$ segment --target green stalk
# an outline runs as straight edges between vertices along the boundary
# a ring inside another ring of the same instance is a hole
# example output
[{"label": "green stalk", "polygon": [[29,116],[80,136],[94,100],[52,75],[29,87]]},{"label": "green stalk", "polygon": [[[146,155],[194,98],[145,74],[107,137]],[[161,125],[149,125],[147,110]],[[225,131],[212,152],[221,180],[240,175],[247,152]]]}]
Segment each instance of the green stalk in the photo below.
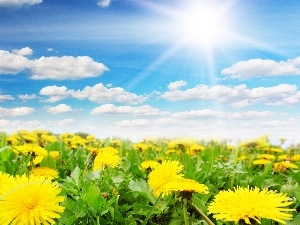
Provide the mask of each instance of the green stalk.
[{"label": "green stalk", "polygon": [[205,220],[208,225],[215,225],[201,210],[191,201],[189,201],[189,202],[200,216]]},{"label": "green stalk", "polygon": [[[234,167],[235,167],[238,161],[239,149],[237,148],[235,149],[234,158]],[[234,185],[235,178],[235,174],[234,172],[231,176],[230,180],[229,189],[232,189]]]},{"label": "green stalk", "polygon": [[183,198],[183,208],[184,222],[185,225],[189,225],[188,219],[187,216],[187,199],[185,198]]},{"label": "green stalk", "polygon": [[155,202],[150,212],[147,216],[145,220],[143,221],[142,225],[146,225],[150,217],[151,217],[154,210],[157,206],[158,203],[161,198],[162,194],[161,193]]}]

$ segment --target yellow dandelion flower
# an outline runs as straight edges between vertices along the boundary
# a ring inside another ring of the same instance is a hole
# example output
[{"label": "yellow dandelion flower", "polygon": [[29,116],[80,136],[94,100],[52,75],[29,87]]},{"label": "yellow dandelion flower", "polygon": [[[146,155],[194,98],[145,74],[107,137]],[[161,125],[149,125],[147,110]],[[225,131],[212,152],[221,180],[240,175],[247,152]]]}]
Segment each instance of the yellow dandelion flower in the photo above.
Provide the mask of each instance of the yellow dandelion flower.
[{"label": "yellow dandelion flower", "polygon": [[12,183],[14,181],[13,177],[10,176],[12,175],[4,173],[0,171],[0,195],[3,194],[3,189],[4,185],[6,185]]},{"label": "yellow dandelion flower", "polygon": [[152,191],[155,197],[158,197],[161,193],[163,198],[164,195],[169,195],[172,191],[166,187],[166,183],[167,184],[172,181],[182,178],[183,175],[179,173],[183,170],[183,165],[181,165],[179,161],[163,161],[162,163],[155,167],[155,168],[151,173],[150,171],[148,182],[149,185],[152,189]]},{"label": "yellow dandelion flower", "polygon": [[113,154],[109,152],[99,152],[97,156],[95,157],[94,162],[93,170],[102,170],[106,168],[108,166],[115,168],[116,167],[120,164],[121,158],[117,155]]},{"label": "yellow dandelion flower", "polygon": [[265,165],[273,161],[266,159],[256,159],[258,160],[254,160],[253,163],[255,165]]},{"label": "yellow dandelion flower", "polygon": [[46,134],[42,134],[41,137],[45,142],[52,143],[57,141],[57,137],[53,135]]},{"label": "yellow dandelion flower", "polygon": [[246,224],[252,224],[250,220],[254,220],[261,224],[260,220],[263,218],[269,219],[285,224],[285,220],[292,220],[292,215],[285,212],[296,210],[285,208],[294,202],[289,202],[289,198],[285,194],[276,192],[272,190],[265,189],[261,190],[257,187],[253,188],[245,188],[237,187],[234,191],[230,190],[224,191],[220,191],[215,197],[212,203],[208,207],[209,214],[214,214],[214,218],[218,220],[233,221],[238,224],[239,220],[244,220]]},{"label": "yellow dandelion flower", "polygon": [[261,154],[256,157],[260,159],[275,160],[276,156],[271,154]]},{"label": "yellow dandelion flower", "polygon": [[248,159],[247,155],[242,155],[237,159],[240,160],[247,160]]},{"label": "yellow dandelion flower", "polygon": [[169,149],[164,152],[167,154],[177,153],[177,150],[175,149]]},{"label": "yellow dandelion flower", "polygon": [[141,168],[144,169],[153,169],[160,164],[156,161],[152,160],[145,160],[147,161],[143,161],[141,164]]},{"label": "yellow dandelion flower", "polygon": [[64,196],[59,196],[61,189],[56,182],[51,182],[51,180],[44,177],[38,177],[32,176],[28,177],[24,176],[17,176],[14,183],[6,186],[5,188],[6,192],[0,196],[0,225],[17,224],[28,224],[32,225],[47,224],[54,224],[57,222],[53,219],[60,218],[60,213],[64,212],[64,207],[58,204],[64,200]]},{"label": "yellow dandelion flower", "polygon": [[38,176],[44,176],[48,178],[57,178],[58,176],[58,172],[54,169],[46,167],[38,167],[33,169],[29,172],[33,175]]},{"label": "yellow dandelion flower", "polygon": [[17,145],[20,141],[16,135],[12,135],[8,137],[7,136],[6,141],[8,145]]},{"label": "yellow dandelion flower", "polygon": [[[42,159],[43,161],[44,156],[38,156],[34,157],[34,159],[32,161],[34,165],[36,165],[40,163],[41,163]],[[28,162],[27,166],[30,166],[31,162]]]},{"label": "yellow dandelion flower", "polygon": [[148,145],[144,143],[140,142],[139,143],[133,144],[133,148],[137,151],[142,152],[144,152],[148,150]]},{"label": "yellow dandelion flower", "polygon": [[56,160],[60,159],[59,158],[59,151],[50,151],[48,154]]},{"label": "yellow dandelion flower", "polygon": [[47,150],[46,150],[40,146],[36,144],[25,144],[21,146],[15,146],[11,149],[17,154],[21,153],[27,155],[30,151],[30,153],[34,153],[36,155],[45,156],[49,155],[48,154]]},{"label": "yellow dandelion flower", "polygon": [[281,148],[279,147],[267,147],[262,149],[265,150],[263,151],[270,152],[281,153],[285,151]]},{"label": "yellow dandelion flower", "polygon": [[292,157],[288,154],[284,154],[277,156],[277,159],[280,160],[290,160],[291,158]]},{"label": "yellow dandelion flower", "polygon": [[111,146],[108,146],[104,147],[98,150],[102,152],[107,152],[114,155],[118,155],[119,153],[119,151],[115,148]]},{"label": "yellow dandelion flower", "polygon": [[298,166],[292,163],[284,161],[280,162],[274,163],[274,167],[273,165],[274,170],[279,172],[280,171],[285,171],[287,169],[298,169]]},{"label": "yellow dandelion flower", "polygon": [[170,141],[168,144],[167,148],[170,149],[175,149],[184,150],[197,143],[197,141],[192,139],[178,138],[180,139],[175,139]]},{"label": "yellow dandelion flower", "polygon": [[197,144],[193,144],[188,150],[187,148],[187,153],[190,155],[196,155],[200,152],[205,150],[205,147],[201,145]]},{"label": "yellow dandelion flower", "polygon": [[291,157],[291,161],[300,161],[300,154],[296,154]]},{"label": "yellow dandelion flower", "polygon": [[174,180],[167,184],[166,187],[166,188],[174,191],[187,192],[195,192],[199,193],[208,194],[208,187],[205,185],[197,182],[197,181],[189,179],[183,178],[175,180]]}]

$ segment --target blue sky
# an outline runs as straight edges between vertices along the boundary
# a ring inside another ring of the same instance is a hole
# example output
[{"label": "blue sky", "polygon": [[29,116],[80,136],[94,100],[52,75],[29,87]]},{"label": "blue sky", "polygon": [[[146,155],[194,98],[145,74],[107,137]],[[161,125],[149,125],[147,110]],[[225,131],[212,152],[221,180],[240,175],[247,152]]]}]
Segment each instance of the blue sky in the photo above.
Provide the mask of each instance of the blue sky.
[{"label": "blue sky", "polygon": [[22,129],[46,129],[55,133],[83,131],[101,137],[116,137],[135,139],[146,137],[179,137],[249,139],[268,133],[273,140],[284,137],[292,141],[299,141],[298,129],[300,122],[299,106],[300,100],[300,50],[300,13],[300,2],[296,0],[259,1],[255,0],[215,0],[211,1],[181,0],[65,0],[1,0],[0,8],[0,129],[9,133]]}]

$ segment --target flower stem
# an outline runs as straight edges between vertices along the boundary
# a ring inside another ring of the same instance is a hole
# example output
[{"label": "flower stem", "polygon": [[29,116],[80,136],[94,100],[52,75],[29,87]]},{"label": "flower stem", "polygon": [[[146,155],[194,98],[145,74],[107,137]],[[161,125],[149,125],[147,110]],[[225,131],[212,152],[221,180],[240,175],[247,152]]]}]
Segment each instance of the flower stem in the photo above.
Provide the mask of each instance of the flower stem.
[{"label": "flower stem", "polygon": [[142,225],[146,225],[153,212],[156,207],[158,203],[161,198],[162,194],[161,193],[155,202],[150,212],[147,216],[145,220],[143,221]]},{"label": "flower stem", "polygon": [[191,201],[189,201],[189,202],[200,216],[205,220],[208,225],[215,225],[201,210]]},{"label": "flower stem", "polygon": [[183,198],[183,208],[184,222],[185,225],[189,225],[188,219],[187,216],[187,199],[185,198]]}]

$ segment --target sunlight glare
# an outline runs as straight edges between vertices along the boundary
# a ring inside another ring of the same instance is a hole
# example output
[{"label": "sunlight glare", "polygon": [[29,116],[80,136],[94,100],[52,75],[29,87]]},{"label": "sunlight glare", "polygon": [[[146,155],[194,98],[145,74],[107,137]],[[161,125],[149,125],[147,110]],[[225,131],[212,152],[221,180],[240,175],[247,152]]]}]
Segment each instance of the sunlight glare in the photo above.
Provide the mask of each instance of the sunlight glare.
[{"label": "sunlight glare", "polygon": [[211,5],[202,2],[202,4],[197,4],[189,7],[183,8],[179,15],[176,23],[178,24],[177,28],[182,37],[184,41],[188,45],[197,46],[211,48],[218,46],[222,46],[223,42],[226,37],[226,32],[230,32],[229,31],[227,20],[223,14],[224,13],[222,10],[218,10],[218,7]]}]

